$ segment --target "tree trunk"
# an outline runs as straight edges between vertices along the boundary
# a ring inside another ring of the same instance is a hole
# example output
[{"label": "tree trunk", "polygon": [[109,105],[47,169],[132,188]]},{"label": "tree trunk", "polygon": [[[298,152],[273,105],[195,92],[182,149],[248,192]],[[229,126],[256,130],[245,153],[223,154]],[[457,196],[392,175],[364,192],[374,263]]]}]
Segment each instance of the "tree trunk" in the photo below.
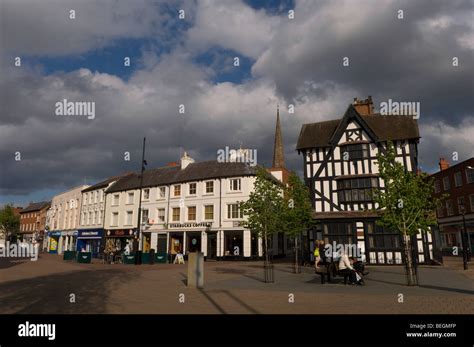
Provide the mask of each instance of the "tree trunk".
[{"label": "tree trunk", "polygon": [[406,269],[407,285],[410,286],[416,286],[418,285],[417,281],[416,272],[414,266],[414,260],[412,256],[412,247],[411,243],[410,236],[409,236],[405,234],[404,237],[404,245],[405,259],[406,263],[405,265]]}]

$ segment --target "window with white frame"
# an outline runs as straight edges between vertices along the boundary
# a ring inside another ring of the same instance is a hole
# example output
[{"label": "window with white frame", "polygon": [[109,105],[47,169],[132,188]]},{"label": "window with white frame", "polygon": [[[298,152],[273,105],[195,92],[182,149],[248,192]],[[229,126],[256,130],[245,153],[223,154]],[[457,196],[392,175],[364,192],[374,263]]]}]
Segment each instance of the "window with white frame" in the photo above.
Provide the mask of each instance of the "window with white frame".
[{"label": "window with white frame", "polygon": [[462,186],[462,173],[459,171],[454,174],[454,178],[455,186],[458,187]]},{"label": "window with white frame", "polygon": [[103,202],[104,195],[104,191],[103,188],[100,192],[100,202]]},{"label": "window with white frame", "polygon": [[159,187],[158,190],[158,198],[161,199],[165,199],[166,195],[166,187]]},{"label": "window with white frame", "polygon": [[445,176],[447,177],[443,177],[443,187],[445,191],[450,189],[450,187],[449,176]]},{"label": "window with white frame", "polygon": [[172,221],[177,222],[181,221],[180,220],[180,209],[179,207],[176,207],[172,208]]},{"label": "window with white frame", "polygon": [[189,183],[189,195],[196,195],[197,188],[197,184],[195,183]]},{"label": "window with white frame", "polygon": [[97,203],[98,201],[98,191],[94,191],[94,203]]},{"label": "window with white frame", "polygon": [[157,211],[157,217],[159,222],[165,222],[165,209],[163,208],[158,208]]},{"label": "window with white frame", "polygon": [[243,218],[243,215],[241,210],[240,209],[238,204],[228,204],[227,207],[227,218],[230,219],[239,219]]},{"label": "window with white frame", "polygon": [[143,209],[142,208],[141,213],[142,224],[147,224],[148,222],[149,214],[149,210],[147,209]]},{"label": "window with white frame", "polygon": [[133,215],[133,211],[128,211],[126,212],[125,225],[132,225]]},{"label": "window with white frame", "polygon": [[196,206],[189,206],[188,209],[188,221],[195,221],[196,219]]},{"label": "window with white frame", "polygon": [[112,205],[116,206],[119,205],[119,199],[120,195],[118,194],[114,194],[113,197]]},{"label": "window with white frame", "polygon": [[85,221],[85,216],[83,211],[81,214],[81,225],[84,225]]},{"label": "window with white frame", "polygon": [[174,197],[180,197],[181,195],[181,185],[174,185]]},{"label": "window with white frame", "polygon": [[150,190],[151,189],[146,188],[148,189],[144,189],[143,192],[143,200],[149,200]]},{"label": "window with white frame", "polygon": [[92,224],[95,225],[96,223],[96,216],[95,212],[91,212],[92,218]]},{"label": "window with white frame", "polygon": [[205,205],[205,209],[204,218],[206,220],[213,220],[214,218],[214,206],[212,205]]},{"label": "window with white frame", "polygon": [[99,210],[98,213],[98,224],[102,224],[102,211]]},{"label": "window with white frame", "polygon": [[118,219],[119,215],[118,212],[112,212],[111,225],[112,226],[118,226]]},{"label": "window with white frame", "polygon": [[206,184],[206,194],[212,194],[214,191],[214,181],[207,181]]},{"label": "window with white frame", "polygon": [[238,179],[230,179],[230,191],[240,191],[241,189],[241,180],[240,178]]},{"label": "window with white frame", "polygon": [[134,200],[134,192],[129,192],[127,195],[127,204],[133,204]]}]

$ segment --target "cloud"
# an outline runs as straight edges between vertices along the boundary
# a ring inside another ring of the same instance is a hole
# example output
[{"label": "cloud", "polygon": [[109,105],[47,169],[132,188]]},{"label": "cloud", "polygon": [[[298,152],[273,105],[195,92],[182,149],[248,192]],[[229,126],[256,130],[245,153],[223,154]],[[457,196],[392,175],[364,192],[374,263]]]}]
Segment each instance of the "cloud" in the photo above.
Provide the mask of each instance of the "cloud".
[{"label": "cloud", "polygon": [[[27,0],[2,0],[1,5],[1,13],[3,49],[7,50],[14,54],[20,54],[51,56],[74,55],[84,53],[93,49],[99,49],[112,44],[115,40],[123,38],[136,38],[149,37],[153,35],[160,37],[160,33],[169,19],[169,13],[163,10],[162,2],[153,2],[144,0],[128,1],[98,0],[79,1],[67,0],[45,0],[41,1]],[[70,10],[75,11],[75,19],[70,18]]]}]

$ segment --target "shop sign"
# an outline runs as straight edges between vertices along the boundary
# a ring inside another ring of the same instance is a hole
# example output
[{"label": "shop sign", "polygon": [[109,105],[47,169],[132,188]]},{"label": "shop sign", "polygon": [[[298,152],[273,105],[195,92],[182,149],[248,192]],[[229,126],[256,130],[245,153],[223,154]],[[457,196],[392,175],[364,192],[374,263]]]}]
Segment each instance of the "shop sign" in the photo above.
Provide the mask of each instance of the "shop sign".
[{"label": "shop sign", "polygon": [[51,237],[57,236],[57,237],[61,236],[61,232],[59,231],[55,231],[53,232],[48,232],[48,236]]},{"label": "shop sign", "polygon": [[101,238],[103,234],[103,230],[101,229],[94,229],[92,230],[79,230],[78,233],[78,238],[85,238],[83,239],[92,238]]},{"label": "shop sign", "polygon": [[107,230],[107,237],[132,237],[134,234],[133,229],[120,229],[116,230]]},{"label": "shop sign", "polygon": [[196,223],[171,223],[168,225],[170,229],[171,228],[195,228],[200,227],[209,228],[212,226],[212,222],[202,222],[198,223],[194,222]]}]

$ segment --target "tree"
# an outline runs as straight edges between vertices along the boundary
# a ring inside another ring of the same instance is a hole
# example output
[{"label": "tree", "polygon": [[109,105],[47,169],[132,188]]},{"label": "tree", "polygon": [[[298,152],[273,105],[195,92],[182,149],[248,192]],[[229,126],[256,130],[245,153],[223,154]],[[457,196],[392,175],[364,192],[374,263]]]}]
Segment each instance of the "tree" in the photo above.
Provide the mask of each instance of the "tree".
[{"label": "tree", "polygon": [[19,216],[14,213],[14,209],[12,205],[5,205],[0,211],[0,228],[3,232],[5,236],[5,241],[8,241],[11,236],[16,234],[19,230],[20,220]]},{"label": "tree", "polygon": [[238,203],[245,218],[241,225],[249,229],[263,240],[264,251],[265,271],[270,267],[270,260],[268,248],[268,240],[271,235],[283,229],[282,216],[284,208],[283,193],[282,188],[265,169],[258,167],[253,192],[251,192],[247,201]]},{"label": "tree", "polygon": [[283,217],[284,223],[284,229],[285,233],[294,240],[295,249],[294,256],[294,273],[300,273],[300,266],[298,257],[299,249],[299,242],[302,232],[306,231],[313,225],[312,208],[309,191],[307,187],[293,171],[289,177],[289,178],[284,197],[285,201]]},{"label": "tree", "polygon": [[436,224],[435,208],[440,204],[440,199],[434,199],[432,195],[434,188],[433,180],[428,178],[426,174],[421,174],[410,172],[400,163],[395,160],[395,150],[392,143],[388,142],[385,153],[379,153],[377,157],[380,177],[384,182],[384,189],[379,189],[374,192],[374,201],[381,216],[377,223],[382,226],[393,230],[397,230],[402,236],[406,266],[407,280],[407,285],[418,285],[417,280],[415,267],[412,250],[411,236],[417,234],[421,231],[427,232],[431,232],[430,227]]}]

